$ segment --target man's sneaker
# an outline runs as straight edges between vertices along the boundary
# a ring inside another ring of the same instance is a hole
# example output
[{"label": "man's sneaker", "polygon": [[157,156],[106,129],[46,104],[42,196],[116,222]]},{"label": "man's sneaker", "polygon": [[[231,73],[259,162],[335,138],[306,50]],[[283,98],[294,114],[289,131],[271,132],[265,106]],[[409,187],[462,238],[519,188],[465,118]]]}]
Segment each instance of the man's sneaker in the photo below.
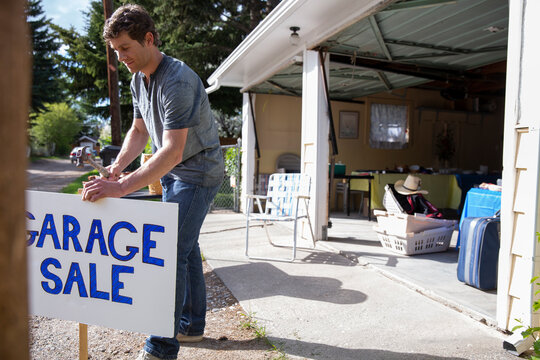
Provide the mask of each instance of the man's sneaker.
[{"label": "man's sneaker", "polygon": [[203,335],[186,335],[179,333],[176,337],[177,340],[181,343],[192,343],[199,342],[203,340]]},{"label": "man's sneaker", "polygon": [[144,350],[139,351],[139,355],[136,360],[163,360],[149,353]]}]

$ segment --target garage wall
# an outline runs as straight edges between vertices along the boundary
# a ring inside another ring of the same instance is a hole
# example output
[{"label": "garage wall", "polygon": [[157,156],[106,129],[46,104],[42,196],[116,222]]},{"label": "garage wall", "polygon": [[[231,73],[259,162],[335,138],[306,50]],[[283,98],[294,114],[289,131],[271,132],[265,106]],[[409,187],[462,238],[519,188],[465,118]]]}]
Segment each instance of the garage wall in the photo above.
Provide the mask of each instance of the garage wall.
[{"label": "garage wall", "polygon": [[301,141],[301,121],[302,103],[300,97],[257,94],[256,115],[255,113],[258,139],[261,152],[261,157],[259,165],[259,173],[272,173],[276,172],[276,161],[280,154],[287,153],[293,153],[300,157]]},{"label": "garage wall", "polygon": [[[415,164],[436,169],[443,167],[458,168],[465,170],[478,170],[480,165],[487,165],[490,171],[501,171],[502,167],[503,120],[504,106],[503,99],[482,106],[489,106],[491,111],[473,111],[475,106],[473,100],[457,102],[446,100],[440,96],[438,91],[433,91],[414,89],[403,89],[358,99],[365,104],[339,102],[333,101],[332,107],[339,152],[335,159],[347,165],[346,172],[360,169],[379,170],[393,170],[397,166]],[[261,150],[260,173],[271,173],[275,171],[277,158],[280,154],[288,152],[300,155],[301,127],[301,98],[289,96],[259,94],[256,109],[257,130]],[[408,148],[403,150],[390,150],[372,149],[369,145],[369,106],[372,102],[376,103],[405,104],[409,105],[409,119],[410,141]],[[448,164],[441,164],[436,157],[434,139],[445,126],[453,131],[457,153]],[[351,111],[359,113],[359,135],[357,139],[339,139],[339,121],[340,111]]]}]

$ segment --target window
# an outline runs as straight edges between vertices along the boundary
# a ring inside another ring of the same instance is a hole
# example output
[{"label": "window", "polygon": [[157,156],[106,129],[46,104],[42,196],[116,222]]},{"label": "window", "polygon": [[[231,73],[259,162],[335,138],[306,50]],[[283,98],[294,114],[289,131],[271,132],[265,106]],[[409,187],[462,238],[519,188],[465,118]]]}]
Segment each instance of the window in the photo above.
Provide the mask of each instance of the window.
[{"label": "window", "polygon": [[402,149],[406,148],[409,140],[408,129],[408,105],[399,105],[372,103],[370,109],[370,136],[369,143],[372,148],[383,149]]}]

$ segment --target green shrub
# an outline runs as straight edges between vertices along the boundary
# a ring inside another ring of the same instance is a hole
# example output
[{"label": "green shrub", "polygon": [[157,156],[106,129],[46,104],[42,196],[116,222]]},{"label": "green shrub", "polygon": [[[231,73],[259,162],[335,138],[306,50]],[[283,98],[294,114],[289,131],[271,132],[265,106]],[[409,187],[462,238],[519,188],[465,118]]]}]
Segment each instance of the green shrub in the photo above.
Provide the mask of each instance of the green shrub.
[{"label": "green shrub", "polygon": [[45,147],[54,154],[61,155],[67,155],[71,149],[71,146],[82,127],[82,121],[77,115],[76,111],[72,109],[65,103],[59,103],[57,104],[47,104],[44,112],[37,114],[34,120],[34,124],[30,130],[31,138],[35,145]]},{"label": "green shrub", "polygon": [[239,157],[241,152],[240,148],[236,147],[231,147],[226,149],[225,156],[225,171],[228,176],[233,176],[237,177],[239,174],[240,170],[238,161],[238,157]]}]

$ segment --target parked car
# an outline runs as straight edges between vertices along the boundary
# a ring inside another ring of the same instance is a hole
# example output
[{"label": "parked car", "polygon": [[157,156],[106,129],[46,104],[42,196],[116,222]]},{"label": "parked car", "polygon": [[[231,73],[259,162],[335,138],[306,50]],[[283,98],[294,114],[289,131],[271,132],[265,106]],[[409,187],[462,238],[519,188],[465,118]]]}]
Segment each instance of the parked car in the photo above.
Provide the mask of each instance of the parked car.
[{"label": "parked car", "polygon": [[[78,150],[84,148],[79,146],[80,147],[75,147],[71,150],[70,155],[70,159],[72,164],[76,162],[76,158]],[[95,155],[93,150],[88,147],[86,147],[85,152],[93,159]]]}]

